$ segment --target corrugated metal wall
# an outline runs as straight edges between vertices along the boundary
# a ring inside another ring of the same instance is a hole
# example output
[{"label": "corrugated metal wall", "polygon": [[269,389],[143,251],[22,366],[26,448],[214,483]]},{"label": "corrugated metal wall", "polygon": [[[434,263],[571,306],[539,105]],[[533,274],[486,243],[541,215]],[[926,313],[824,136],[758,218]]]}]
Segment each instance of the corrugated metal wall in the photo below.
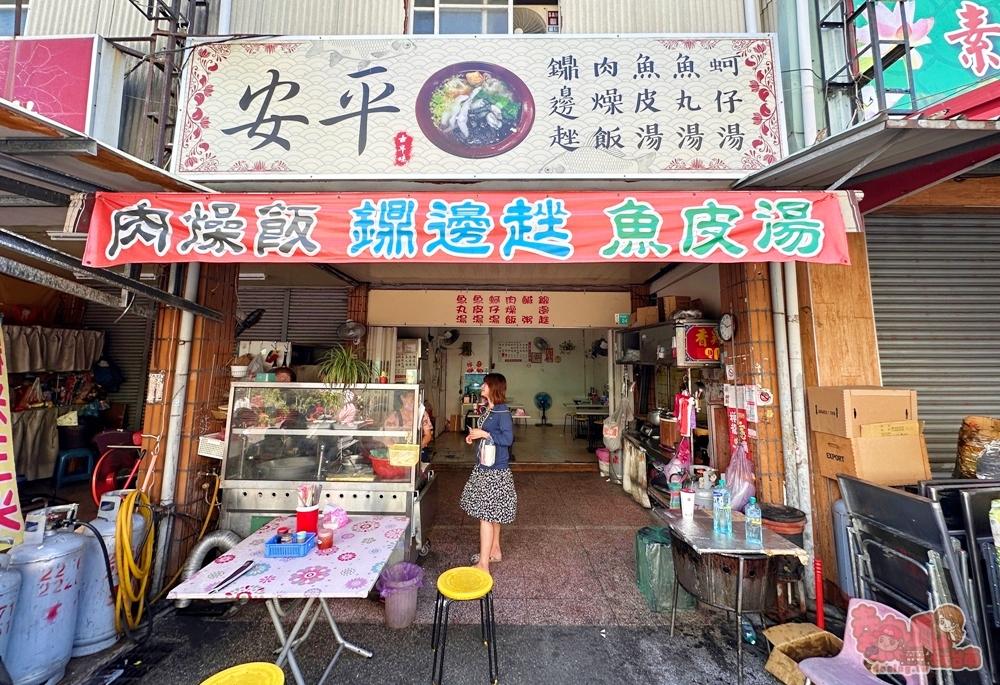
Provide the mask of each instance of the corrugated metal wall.
[{"label": "corrugated metal wall", "polygon": [[404,0],[233,0],[231,31],[238,33],[292,35],[394,35],[403,33],[405,24]]},{"label": "corrugated metal wall", "polygon": [[744,32],[745,26],[742,0],[560,0],[559,4],[562,23],[561,32],[574,34],[603,33],[709,33]]},{"label": "corrugated metal wall", "polygon": [[81,34],[96,34],[108,37],[139,36],[148,36],[152,30],[152,23],[147,21],[141,12],[127,0],[30,0],[30,12],[26,35],[47,36]]},{"label": "corrugated metal wall", "polygon": [[[142,427],[142,415],[145,405],[145,393],[155,319],[147,319],[127,312],[123,317],[121,310],[87,301],[85,308],[83,324],[85,328],[105,331],[105,341],[104,354],[118,365],[125,379],[118,392],[108,395],[112,402],[123,403],[128,406],[126,428],[137,430]],[[97,287],[104,292],[119,294],[119,289]],[[142,303],[149,305],[143,298]]]},{"label": "corrugated metal wall", "polygon": [[884,385],[917,389],[919,418],[926,422],[925,432],[932,468],[936,475],[950,474],[955,462],[958,432],[965,415],[1000,416],[1000,246],[995,239],[1000,232],[1000,217],[948,217],[865,217],[871,283],[882,372]]},{"label": "corrugated metal wall", "polygon": [[347,288],[283,288],[242,286],[239,290],[239,302],[244,314],[260,307],[266,310],[260,322],[241,336],[241,340],[289,341],[294,344],[320,347],[331,346],[338,342],[337,330],[347,319]]}]

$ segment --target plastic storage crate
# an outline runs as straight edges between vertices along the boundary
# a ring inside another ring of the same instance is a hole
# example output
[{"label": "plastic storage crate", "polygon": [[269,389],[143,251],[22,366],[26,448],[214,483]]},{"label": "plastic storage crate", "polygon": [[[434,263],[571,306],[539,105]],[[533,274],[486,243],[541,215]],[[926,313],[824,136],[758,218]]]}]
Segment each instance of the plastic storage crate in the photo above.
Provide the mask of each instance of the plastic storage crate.
[{"label": "plastic storage crate", "polygon": [[305,542],[301,543],[279,543],[280,535],[275,535],[268,539],[265,544],[265,557],[304,557],[316,545],[316,534],[309,533]]}]

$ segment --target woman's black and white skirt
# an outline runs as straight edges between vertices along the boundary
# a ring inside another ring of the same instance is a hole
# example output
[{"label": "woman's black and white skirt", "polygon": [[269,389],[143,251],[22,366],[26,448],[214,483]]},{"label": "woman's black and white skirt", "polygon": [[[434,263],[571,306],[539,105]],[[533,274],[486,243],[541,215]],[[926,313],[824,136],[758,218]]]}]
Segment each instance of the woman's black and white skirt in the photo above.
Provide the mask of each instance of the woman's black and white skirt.
[{"label": "woman's black and white skirt", "polygon": [[481,468],[477,466],[473,470],[463,492],[460,503],[461,508],[472,517],[482,520],[507,525],[515,520],[517,505],[517,498],[511,470]]}]

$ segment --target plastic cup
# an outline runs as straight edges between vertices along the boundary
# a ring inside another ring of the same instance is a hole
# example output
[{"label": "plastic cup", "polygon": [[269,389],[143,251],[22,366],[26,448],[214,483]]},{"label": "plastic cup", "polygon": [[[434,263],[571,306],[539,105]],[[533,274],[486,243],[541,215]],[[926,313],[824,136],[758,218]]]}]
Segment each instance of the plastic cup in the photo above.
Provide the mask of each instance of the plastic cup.
[{"label": "plastic cup", "polygon": [[304,531],[308,533],[316,533],[319,511],[319,505],[315,505],[311,507],[298,507],[296,510],[296,531]]},{"label": "plastic cup", "polygon": [[695,491],[692,489],[682,489],[680,495],[681,509],[682,517],[687,518],[692,518],[694,513],[695,505]]},{"label": "plastic cup", "polygon": [[322,527],[317,531],[317,548],[322,550],[332,548],[333,546],[334,531],[330,528]]}]

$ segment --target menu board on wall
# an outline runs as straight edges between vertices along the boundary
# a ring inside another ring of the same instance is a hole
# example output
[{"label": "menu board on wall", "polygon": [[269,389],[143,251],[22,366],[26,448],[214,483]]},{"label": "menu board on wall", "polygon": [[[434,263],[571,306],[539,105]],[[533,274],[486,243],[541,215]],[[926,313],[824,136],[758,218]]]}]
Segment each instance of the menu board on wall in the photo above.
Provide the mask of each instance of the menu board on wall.
[{"label": "menu board on wall", "polygon": [[528,342],[498,342],[499,357],[501,362],[509,362],[520,363],[530,361],[531,349],[531,344]]}]

